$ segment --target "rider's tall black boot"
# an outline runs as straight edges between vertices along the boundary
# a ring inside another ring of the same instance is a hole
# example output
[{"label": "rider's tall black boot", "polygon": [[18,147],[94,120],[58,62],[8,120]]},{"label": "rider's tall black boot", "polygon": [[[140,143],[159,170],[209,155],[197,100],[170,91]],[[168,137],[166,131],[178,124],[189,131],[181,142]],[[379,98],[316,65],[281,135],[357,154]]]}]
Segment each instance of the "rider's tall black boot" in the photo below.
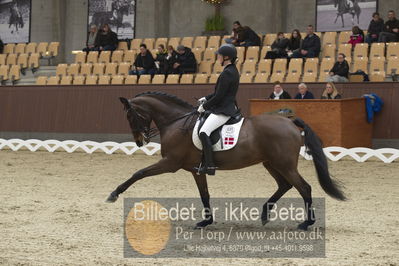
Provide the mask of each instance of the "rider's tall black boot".
[{"label": "rider's tall black boot", "polygon": [[207,136],[206,133],[202,132],[201,134],[200,132],[199,138],[201,141],[203,149],[203,153],[204,159],[200,169],[199,168],[199,173],[202,174],[215,175],[215,170],[216,168],[214,164],[213,157],[212,143],[211,142],[210,137]]}]

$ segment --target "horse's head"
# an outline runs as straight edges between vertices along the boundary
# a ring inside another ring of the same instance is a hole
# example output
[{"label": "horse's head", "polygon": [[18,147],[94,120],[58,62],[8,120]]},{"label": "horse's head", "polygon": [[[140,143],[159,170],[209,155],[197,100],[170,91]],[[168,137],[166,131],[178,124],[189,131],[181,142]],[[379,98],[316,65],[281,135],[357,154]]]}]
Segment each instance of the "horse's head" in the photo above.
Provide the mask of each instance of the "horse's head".
[{"label": "horse's head", "polygon": [[150,128],[152,119],[149,115],[138,107],[133,107],[127,98],[120,97],[120,100],[124,106],[124,110],[126,111],[127,119],[129,123],[134,139],[136,143],[139,147],[143,146],[144,140],[147,144],[151,139],[152,129]]}]

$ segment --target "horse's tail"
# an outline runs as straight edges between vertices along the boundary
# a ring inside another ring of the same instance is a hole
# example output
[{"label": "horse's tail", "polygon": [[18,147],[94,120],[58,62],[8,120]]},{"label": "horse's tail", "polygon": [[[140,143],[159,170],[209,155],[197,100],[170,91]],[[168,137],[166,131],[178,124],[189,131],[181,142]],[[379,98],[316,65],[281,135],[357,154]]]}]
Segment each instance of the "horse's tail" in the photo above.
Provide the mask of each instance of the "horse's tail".
[{"label": "horse's tail", "polygon": [[341,189],[339,184],[331,178],[329,173],[327,159],[323,151],[322,144],[321,140],[313,130],[300,118],[296,118],[293,122],[298,127],[304,130],[305,137],[304,138],[305,147],[306,147],[312,156],[313,160],[316,170],[319,182],[324,191],[329,195],[334,198],[340,200],[345,200],[346,198]]}]

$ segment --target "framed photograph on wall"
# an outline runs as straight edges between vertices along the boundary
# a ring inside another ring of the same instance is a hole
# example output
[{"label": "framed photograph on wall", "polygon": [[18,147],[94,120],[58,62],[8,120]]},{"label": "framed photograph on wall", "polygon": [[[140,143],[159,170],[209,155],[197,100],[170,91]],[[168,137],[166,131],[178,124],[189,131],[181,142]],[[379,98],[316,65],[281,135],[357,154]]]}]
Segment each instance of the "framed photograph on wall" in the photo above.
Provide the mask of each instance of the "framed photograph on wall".
[{"label": "framed photograph on wall", "polygon": [[316,30],[321,32],[330,31],[346,31],[351,30],[353,26],[359,26],[363,30],[367,30],[369,24],[372,18],[372,14],[377,11],[378,5],[378,0],[316,0]]},{"label": "framed photograph on wall", "polygon": [[30,41],[30,30],[31,8],[31,0],[0,0],[0,36],[1,40],[5,43],[26,43]]},{"label": "framed photograph on wall", "polygon": [[101,25],[108,24],[112,30],[118,35],[118,39],[133,39],[135,35],[135,20],[136,0],[89,0],[88,28],[94,24],[100,29]]}]

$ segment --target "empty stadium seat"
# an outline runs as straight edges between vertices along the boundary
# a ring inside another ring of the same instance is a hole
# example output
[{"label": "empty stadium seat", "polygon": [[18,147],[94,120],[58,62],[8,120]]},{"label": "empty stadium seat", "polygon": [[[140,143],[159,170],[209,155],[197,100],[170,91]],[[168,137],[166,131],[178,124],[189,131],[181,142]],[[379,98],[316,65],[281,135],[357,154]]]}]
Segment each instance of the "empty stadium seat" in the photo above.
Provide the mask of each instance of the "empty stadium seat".
[{"label": "empty stadium seat", "polygon": [[384,82],[385,80],[385,72],[375,72],[373,73],[369,76],[370,80],[370,81],[375,82]]},{"label": "empty stadium seat", "polygon": [[317,77],[318,71],[318,67],[319,59],[317,58],[307,58],[304,67],[304,74],[309,73],[314,73]]},{"label": "empty stadium seat", "polygon": [[152,83],[155,84],[164,84],[165,80],[165,75],[161,74],[157,74],[156,76],[155,74],[152,80]]},{"label": "empty stadium seat", "polygon": [[77,63],[81,64],[86,63],[86,59],[87,53],[84,52],[80,52],[76,54],[75,57],[75,63]]},{"label": "empty stadium seat", "polygon": [[202,48],[196,48],[192,49],[192,51],[197,61],[197,62],[201,62],[202,60],[202,55],[204,51]]},{"label": "empty stadium seat", "polygon": [[374,58],[375,57],[385,57],[385,43],[372,43],[370,51],[370,59]]},{"label": "empty stadium seat", "polygon": [[303,78],[302,81],[305,82],[316,82],[317,78],[317,72],[304,72]]},{"label": "empty stadium seat", "polygon": [[255,75],[254,82],[255,83],[267,83],[267,81],[269,77],[269,73],[259,73],[259,72]]},{"label": "empty stadium seat", "polygon": [[348,43],[348,42],[350,39],[350,37],[352,33],[351,31],[343,31],[341,32],[340,33],[338,39],[338,44],[343,44]]},{"label": "empty stadium seat", "polygon": [[26,69],[28,66],[28,54],[19,54],[17,61],[17,66],[18,64],[21,68],[22,69]]},{"label": "empty stadium seat", "polygon": [[74,63],[76,64],[70,64],[68,67],[67,72],[69,76],[78,76],[80,72],[80,64]]},{"label": "empty stadium seat", "polygon": [[6,62],[7,54],[0,54],[0,65],[6,65]]},{"label": "empty stadium seat", "polygon": [[126,76],[124,83],[125,84],[130,84],[128,85],[137,84],[137,76],[135,75],[130,75]]},{"label": "empty stadium seat", "polygon": [[147,38],[143,40],[143,44],[144,44],[148,47],[146,48],[150,50],[154,49],[154,47],[155,39],[153,38]]},{"label": "empty stadium seat", "polygon": [[336,61],[332,58],[323,58],[323,59],[320,66],[319,71],[320,72],[319,79],[320,82],[324,82],[333,66],[335,62]]},{"label": "empty stadium seat", "polygon": [[245,58],[245,47],[236,47],[237,51],[237,57],[239,62],[243,62]]},{"label": "empty stadium seat", "polygon": [[57,76],[52,76],[48,78],[47,81],[47,85],[58,85],[60,80],[61,79]]},{"label": "empty stadium seat", "polygon": [[131,64],[129,63],[120,63],[118,69],[118,75],[124,75],[124,76],[128,75],[131,67]]},{"label": "empty stadium seat", "polygon": [[186,47],[190,48],[194,47],[193,46],[194,37],[183,37],[180,44]]},{"label": "empty stadium seat", "polygon": [[47,52],[48,47],[48,43],[46,42],[40,42],[37,47],[37,53],[39,53],[41,57],[45,55]]},{"label": "empty stadium seat", "polygon": [[292,58],[290,61],[288,69],[288,73],[295,73],[299,75],[303,74],[302,73],[302,71],[303,59],[299,58]]},{"label": "empty stadium seat", "polygon": [[106,75],[110,75],[113,76],[117,74],[117,72],[118,64],[116,63],[107,63],[105,66],[105,70],[104,74]]},{"label": "empty stadium seat", "polygon": [[207,48],[204,53],[203,55],[203,59],[201,60],[206,61],[215,62],[216,58],[215,52],[217,51],[216,48]]},{"label": "empty stadium seat", "polygon": [[387,58],[394,57],[399,57],[399,42],[394,42],[390,43],[387,43],[387,51],[386,56]]},{"label": "empty stadium seat", "polygon": [[259,47],[257,46],[252,46],[247,48],[245,60],[252,60],[258,62],[259,58]]},{"label": "empty stadium seat", "polygon": [[11,67],[12,65],[16,65],[17,63],[17,54],[8,54],[6,61],[6,64],[10,66]]},{"label": "empty stadium seat", "polygon": [[136,56],[136,51],[130,50],[129,51],[125,51],[124,57],[123,61],[132,64],[135,62]]},{"label": "empty stadium seat", "polygon": [[98,80],[98,76],[94,75],[90,75],[86,76],[85,84],[88,85],[96,85]]},{"label": "empty stadium seat", "polygon": [[[113,52],[111,58],[111,62],[118,63],[124,62],[123,61],[124,51],[119,51],[118,50]],[[130,51],[125,51],[127,53]]]},{"label": "empty stadium seat", "polygon": [[387,74],[391,75],[392,73],[397,74],[399,74],[399,57],[391,57],[389,58],[388,59],[387,70]]},{"label": "empty stadium seat", "polygon": [[85,76],[74,76],[73,83],[73,85],[84,85],[85,83]]},{"label": "empty stadium seat", "polygon": [[173,38],[169,38],[168,45],[168,46],[172,46],[175,50],[180,43],[181,39],[180,37],[171,37]]},{"label": "empty stadium seat", "polygon": [[276,59],[273,66],[273,74],[276,73],[280,73],[284,74],[286,73],[287,63],[287,59],[279,58],[281,59]]},{"label": "empty stadium seat", "polygon": [[56,76],[66,76],[67,74],[68,65],[66,64],[58,64],[56,68]]},{"label": "empty stadium seat", "polygon": [[72,76],[64,76],[61,78],[60,85],[71,85],[72,83]]},{"label": "empty stadium seat", "polygon": [[212,70],[213,62],[211,61],[203,61],[199,64],[199,68],[198,72],[204,74],[209,74],[207,75],[211,74]]},{"label": "empty stadium seat", "polygon": [[277,81],[282,82],[284,81],[284,78],[285,74],[284,73],[276,72],[277,73],[273,73],[270,78],[270,83],[273,83]]},{"label": "empty stadium seat", "polygon": [[138,82],[138,84],[150,84],[151,82],[151,75],[140,75]]},{"label": "empty stadium seat", "polygon": [[352,49],[352,45],[347,43],[345,44],[340,44],[338,49],[338,53],[340,53],[344,54],[347,58],[351,58]]},{"label": "empty stadium seat", "polygon": [[9,66],[7,65],[0,65],[0,80],[1,84],[4,84],[4,81],[8,80]]},{"label": "empty stadium seat", "polygon": [[216,62],[213,67],[213,69],[212,73],[219,74],[222,72],[223,72],[224,67],[218,62]]},{"label": "empty stadium seat", "polygon": [[125,77],[121,75],[116,75],[112,77],[111,84],[114,85],[120,85],[124,84],[124,81]]},{"label": "empty stadium seat", "polygon": [[3,53],[6,54],[12,54],[14,53],[15,45],[16,44],[10,43],[5,45],[4,44],[4,48]]},{"label": "empty stadium seat", "polygon": [[254,60],[246,60],[243,65],[242,68],[241,73],[244,74],[250,74],[254,75],[256,72],[256,61]]},{"label": "empty stadium seat", "polygon": [[16,45],[14,51],[14,53],[19,54],[23,54],[25,53],[26,45],[25,43],[19,43],[17,44]]},{"label": "empty stadium seat", "polygon": [[40,86],[47,85],[47,76],[38,76],[36,79],[36,83],[34,84],[38,85],[42,85]]},{"label": "empty stadium seat", "polygon": [[177,84],[179,83],[180,75],[174,74],[169,74],[166,79],[166,82],[164,83],[169,84]]},{"label": "empty stadium seat", "polygon": [[107,75],[100,75],[98,80],[98,84],[101,85],[109,85],[111,80],[111,77]]},{"label": "empty stadium seat", "polygon": [[128,50],[128,43],[125,41],[119,41],[118,44],[117,50],[121,50],[124,51]]},{"label": "empty stadium seat", "polygon": [[90,51],[87,56],[86,63],[91,63],[93,64],[98,62],[98,60],[99,52],[97,51]]},{"label": "empty stadium seat", "polygon": [[51,42],[48,47],[47,54],[48,55],[54,57],[58,56],[59,51],[59,47],[60,43],[58,42]]},{"label": "empty stadium seat", "polygon": [[130,50],[139,50],[141,43],[142,45],[143,40],[141,39],[132,39],[130,45]]},{"label": "empty stadium seat", "polygon": [[260,60],[264,59],[267,53],[268,52],[272,50],[271,47],[272,46],[263,46],[261,50],[260,56]]},{"label": "empty stadium seat", "polygon": [[36,53],[37,43],[35,42],[30,42],[32,43],[28,43],[26,47],[25,52],[29,55],[35,53]]},{"label": "empty stadium seat", "polygon": [[89,63],[84,63],[86,64],[82,64],[80,70],[80,75],[82,75],[86,76],[91,75],[91,73],[93,65]]},{"label": "empty stadium seat", "polygon": [[324,47],[326,45],[331,44],[336,45],[337,32],[325,32],[323,37],[322,46]]},{"label": "empty stadium seat", "polygon": [[105,64],[103,63],[97,63],[93,64],[93,69],[92,74],[95,75],[103,75],[104,73],[105,68]]},{"label": "empty stadium seat", "polygon": [[261,59],[258,64],[258,73],[267,73],[269,75],[271,74],[271,70],[272,60],[270,59]]},{"label": "empty stadium seat", "polygon": [[286,78],[285,81],[285,82],[294,83],[298,83],[300,81],[300,77],[301,75],[299,73],[291,72],[292,73],[288,73]]},{"label": "empty stadium seat", "polygon": [[277,34],[266,34],[263,42],[263,46],[271,46],[274,41],[276,40],[277,36]]},{"label": "empty stadium seat", "polygon": [[354,56],[353,56],[355,60],[359,57],[367,58],[368,56],[368,44],[366,43],[360,43],[356,45],[354,49]]},{"label": "empty stadium seat", "polygon": [[28,67],[32,68],[33,69],[37,69],[39,67],[39,63],[40,55],[39,53],[33,53],[31,54],[30,55],[28,61]]},{"label": "empty stadium seat", "polygon": [[194,79],[194,75],[192,74],[184,74],[181,76],[180,83],[181,84],[192,84]]},{"label": "empty stadium seat", "polygon": [[168,40],[168,38],[157,38],[157,40],[156,40],[154,48],[158,48],[160,44],[161,45],[162,44],[166,50],[167,46]]},{"label": "empty stadium seat", "polygon": [[323,47],[322,56],[324,58],[335,58],[336,45],[334,44],[328,44]]},{"label": "empty stadium seat", "polygon": [[366,73],[368,73],[368,58],[366,57],[355,57],[354,59],[354,63],[352,68],[352,72],[355,72],[359,70],[364,71]]},{"label": "empty stadium seat", "polygon": [[197,36],[194,41],[193,47],[191,48],[199,48],[204,49],[208,46],[206,46],[207,41],[207,37],[205,36]]},{"label": "empty stadium seat", "polygon": [[215,84],[217,81],[220,75],[221,74],[211,74],[209,78],[209,79],[208,83],[213,84]]},{"label": "empty stadium seat", "polygon": [[196,74],[195,76],[194,83],[199,84],[201,84],[208,83],[208,79],[209,75],[207,74]]},{"label": "empty stadium seat", "polygon": [[221,39],[221,37],[219,36],[210,36],[208,41],[207,48],[214,48],[218,49],[220,45]]},{"label": "empty stadium seat", "polygon": [[98,61],[100,63],[109,63],[110,61],[111,55],[111,51],[103,51],[99,54]]},{"label": "empty stadium seat", "polygon": [[252,82],[254,75],[253,73],[243,73],[245,74],[241,74],[240,79],[240,83],[252,83]]},{"label": "empty stadium seat", "polygon": [[385,57],[372,57],[370,60],[370,72],[371,74],[375,72],[385,72]]}]

